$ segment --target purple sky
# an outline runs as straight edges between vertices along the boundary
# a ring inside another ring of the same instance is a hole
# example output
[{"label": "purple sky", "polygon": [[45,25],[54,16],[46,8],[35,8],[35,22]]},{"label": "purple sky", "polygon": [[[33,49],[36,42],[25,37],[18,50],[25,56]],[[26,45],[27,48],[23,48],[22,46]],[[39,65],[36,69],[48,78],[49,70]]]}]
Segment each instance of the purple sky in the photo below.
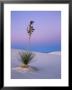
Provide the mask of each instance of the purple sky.
[{"label": "purple sky", "polygon": [[34,25],[35,30],[32,35],[31,40],[31,49],[34,51],[38,51],[42,52],[41,51],[45,52],[50,51],[56,51],[61,50],[61,12],[59,11],[12,11],[11,14],[11,34],[12,48],[21,48],[26,49],[28,46],[28,35],[26,30],[30,20],[33,20],[35,22]]}]

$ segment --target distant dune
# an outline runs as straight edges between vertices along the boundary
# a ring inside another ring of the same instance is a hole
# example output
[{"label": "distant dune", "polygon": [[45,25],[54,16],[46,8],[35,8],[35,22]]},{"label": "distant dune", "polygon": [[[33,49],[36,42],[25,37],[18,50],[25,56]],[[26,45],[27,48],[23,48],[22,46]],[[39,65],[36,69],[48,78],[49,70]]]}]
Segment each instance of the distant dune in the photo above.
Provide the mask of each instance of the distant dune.
[{"label": "distant dune", "polygon": [[20,55],[19,57],[19,52],[26,52],[24,50],[16,49],[12,49],[11,52],[11,78],[14,79],[60,79],[61,77],[61,52],[56,51],[58,52],[43,53],[37,52],[33,52],[35,55],[34,59],[33,59],[29,65],[32,67],[36,68],[37,70],[33,72],[22,72],[24,71],[20,72],[14,69],[15,68],[20,66],[21,62]]},{"label": "distant dune", "polygon": [[57,51],[58,52],[52,52],[48,54],[60,55],[61,55],[61,52]]}]

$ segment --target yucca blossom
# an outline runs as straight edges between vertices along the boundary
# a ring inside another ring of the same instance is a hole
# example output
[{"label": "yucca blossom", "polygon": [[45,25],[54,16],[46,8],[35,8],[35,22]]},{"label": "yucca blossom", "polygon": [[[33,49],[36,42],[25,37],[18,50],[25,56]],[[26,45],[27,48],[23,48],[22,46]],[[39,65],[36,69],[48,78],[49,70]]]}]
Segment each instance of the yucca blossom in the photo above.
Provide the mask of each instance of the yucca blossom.
[{"label": "yucca blossom", "polygon": [[34,30],[33,25],[34,21],[30,21],[29,26],[27,28],[27,32],[29,36],[29,40],[30,40],[32,33],[35,29]]}]

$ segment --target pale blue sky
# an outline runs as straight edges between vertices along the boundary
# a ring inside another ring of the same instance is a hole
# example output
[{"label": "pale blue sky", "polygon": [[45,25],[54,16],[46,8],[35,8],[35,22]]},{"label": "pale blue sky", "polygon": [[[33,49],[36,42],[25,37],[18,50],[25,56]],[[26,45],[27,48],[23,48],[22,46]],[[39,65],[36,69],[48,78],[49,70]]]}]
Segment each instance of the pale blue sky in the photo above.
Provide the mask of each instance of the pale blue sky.
[{"label": "pale blue sky", "polygon": [[28,35],[26,30],[30,20],[33,20],[35,22],[34,25],[35,30],[32,35],[31,40],[31,50],[35,51],[44,52],[59,51],[61,50],[61,12],[59,11],[12,11],[11,14],[11,34],[12,48],[15,48],[24,49],[28,48]]}]

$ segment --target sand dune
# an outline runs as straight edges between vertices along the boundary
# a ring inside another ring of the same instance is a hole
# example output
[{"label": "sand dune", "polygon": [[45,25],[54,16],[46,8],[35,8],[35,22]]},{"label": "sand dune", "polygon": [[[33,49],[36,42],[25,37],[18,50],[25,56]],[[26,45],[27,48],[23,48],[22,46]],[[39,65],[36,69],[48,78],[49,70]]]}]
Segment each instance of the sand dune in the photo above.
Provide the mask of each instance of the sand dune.
[{"label": "sand dune", "polygon": [[33,59],[29,65],[34,68],[36,69],[36,70],[32,72],[28,71],[28,72],[19,71],[15,69],[13,69],[19,67],[20,63],[21,65],[21,60],[19,54],[19,52],[26,52],[23,50],[12,49],[11,54],[11,78],[14,79],[60,79],[61,77],[61,52],[56,51],[58,52],[45,53],[33,52],[35,55],[34,59]]}]

